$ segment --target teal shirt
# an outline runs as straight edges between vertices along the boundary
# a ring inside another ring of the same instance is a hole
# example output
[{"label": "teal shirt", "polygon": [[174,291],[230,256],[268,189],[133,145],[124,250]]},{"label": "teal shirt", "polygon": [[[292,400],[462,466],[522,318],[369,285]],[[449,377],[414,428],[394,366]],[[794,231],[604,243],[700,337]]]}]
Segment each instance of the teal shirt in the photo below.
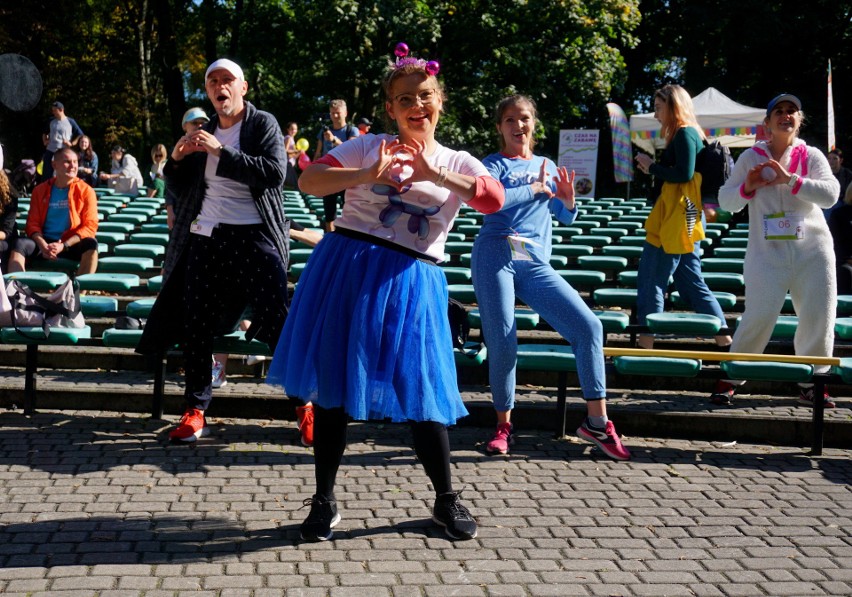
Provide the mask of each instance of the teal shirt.
[{"label": "teal shirt", "polygon": [[70,228],[70,216],[68,198],[70,186],[60,190],[55,184],[52,187],[45,221],[42,228],[44,238],[50,242],[59,240],[64,232]]},{"label": "teal shirt", "polygon": [[665,149],[661,157],[660,162],[652,164],[648,171],[656,178],[664,182],[681,183],[690,181],[694,177],[696,157],[703,145],[701,138],[696,130],[692,127],[683,127],[676,132],[671,142]]}]

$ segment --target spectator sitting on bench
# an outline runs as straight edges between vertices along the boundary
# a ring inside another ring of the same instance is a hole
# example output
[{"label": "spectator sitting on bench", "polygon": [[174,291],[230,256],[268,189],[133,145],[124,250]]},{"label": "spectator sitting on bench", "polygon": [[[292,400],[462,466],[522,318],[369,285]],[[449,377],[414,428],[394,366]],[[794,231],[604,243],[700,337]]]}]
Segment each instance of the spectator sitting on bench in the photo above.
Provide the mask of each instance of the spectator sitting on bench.
[{"label": "spectator sitting on bench", "polygon": [[8,258],[18,236],[16,225],[16,220],[18,209],[18,192],[14,187],[3,169],[0,167],[0,268],[4,271],[8,271]]},{"label": "spectator sitting on bench", "polygon": [[36,186],[33,191],[24,236],[17,239],[9,259],[9,272],[25,271],[27,263],[40,260],[55,260],[60,258],[79,261],[78,274],[95,273],[97,266],[97,241],[95,237],[98,225],[98,219],[96,195],[92,187],[77,177],[78,167],[78,157],[75,151],[67,146],[56,151],[53,156],[54,177]]}]

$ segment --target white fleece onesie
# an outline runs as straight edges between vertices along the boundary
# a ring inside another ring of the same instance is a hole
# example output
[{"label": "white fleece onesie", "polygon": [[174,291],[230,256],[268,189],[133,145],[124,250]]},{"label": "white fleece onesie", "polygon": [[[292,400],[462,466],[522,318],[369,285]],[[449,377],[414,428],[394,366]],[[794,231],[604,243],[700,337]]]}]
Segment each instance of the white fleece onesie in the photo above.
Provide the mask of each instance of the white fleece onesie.
[{"label": "white fleece onesie", "polygon": [[[789,172],[799,174],[799,179],[793,188],[784,184],[759,188],[752,197],[746,197],[743,186],[748,172],[754,166],[768,161],[771,155],[765,142],[760,142],[739,157],[731,177],[719,191],[719,202],[722,209],[733,212],[749,207],[749,226],[748,245],[744,265],[745,293],[745,311],[733,337],[732,352],[762,353],[768,343],[788,291],[799,319],[794,339],[795,352],[800,355],[831,356],[833,351],[836,296],[835,260],[832,239],[822,209],[833,205],[839,192],[839,185],[823,153],[797,138],[778,162]],[[765,217],[783,213],[794,229],[800,228],[797,240],[770,240],[765,237]]]}]

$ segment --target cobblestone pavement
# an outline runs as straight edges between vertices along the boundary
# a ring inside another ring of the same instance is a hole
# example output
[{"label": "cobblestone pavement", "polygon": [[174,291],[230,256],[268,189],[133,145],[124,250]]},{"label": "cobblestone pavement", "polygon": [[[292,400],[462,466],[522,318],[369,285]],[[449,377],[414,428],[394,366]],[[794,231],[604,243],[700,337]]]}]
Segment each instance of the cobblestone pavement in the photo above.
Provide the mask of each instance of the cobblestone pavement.
[{"label": "cobblestone pavement", "polygon": [[212,435],[191,446],[166,444],[167,424],[141,416],[91,411],[45,411],[30,419],[8,410],[0,413],[0,593],[7,595],[75,595],[368,596],[727,596],[852,596],[852,451],[830,449],[820,458],[809,458],[798,448],[626,438],[636,457],[629,463],[613,462],[578,441],[554,440],[548,432],[521,432],[510,456],[489,458],[483,451],[487,429],[452,428],[455,483],[481,525],[477,539],[453,544],[429,520],[433,495],[409,445],[407,426],[352,424],[349,449],[339,475],[338,494],[343,519],[330,543],[305,544],[298,541],[298,525],[306,514],[301,502],[312,494],[312,452],[297,445],[293,425],[277,420],[211,419]]}]

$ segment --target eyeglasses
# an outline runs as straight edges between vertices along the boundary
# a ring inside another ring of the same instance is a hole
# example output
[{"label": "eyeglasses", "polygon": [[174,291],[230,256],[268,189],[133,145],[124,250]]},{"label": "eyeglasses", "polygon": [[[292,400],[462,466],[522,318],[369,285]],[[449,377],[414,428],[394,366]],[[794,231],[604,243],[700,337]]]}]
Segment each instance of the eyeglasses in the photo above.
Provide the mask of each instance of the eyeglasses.
[{"label": "eyeglasses", "polygon": [[435,90],[425,90],[416,95],[408,94],[400,94],[394,98],[402,108],[407,109],[416,105],[418,101],[424,105],[429,105],[434,102],[437,94],[436,94]]}]

